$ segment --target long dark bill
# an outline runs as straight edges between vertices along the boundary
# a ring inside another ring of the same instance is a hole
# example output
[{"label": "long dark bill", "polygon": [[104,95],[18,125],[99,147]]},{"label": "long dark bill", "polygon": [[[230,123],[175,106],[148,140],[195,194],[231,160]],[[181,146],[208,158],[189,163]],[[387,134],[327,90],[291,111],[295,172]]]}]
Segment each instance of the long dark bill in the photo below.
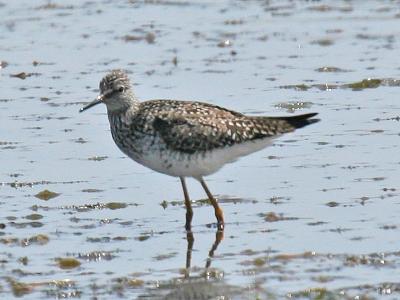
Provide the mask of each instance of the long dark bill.
[{"label": "long dark bill", "polygon": [[79,110],[79,112],[82,112],[102,102],[103,98],[102,94],[101,96],[100,94],[96,99],[86,105]]}]

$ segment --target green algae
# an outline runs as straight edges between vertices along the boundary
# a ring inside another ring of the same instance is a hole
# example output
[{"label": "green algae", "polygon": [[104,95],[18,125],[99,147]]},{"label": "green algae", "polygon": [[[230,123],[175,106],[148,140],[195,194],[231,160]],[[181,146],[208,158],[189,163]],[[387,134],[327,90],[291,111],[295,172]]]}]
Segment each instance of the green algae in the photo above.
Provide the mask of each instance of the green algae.
[{"label": "green algae", "polygon": [[112,210],[121,209],[128,207],[126,203],[118,202],[110,202],[106,204],[105,207]]},{"label": "green algae", "polygon": [[35,197],[42,200],[47,201],[60,195],[59,193],[56,193],[46,189],[36,194]]},{"label": "green algae", "polygon": [[25,218],[33,221],[35,220],[39,220],[43,218],[44,217],[40,214],[29,214],[31,215],[27,215]]},{"label": "green algae", "polygon": [[255,258],[253,261],[254,266],[259,267],[264,266],[266,264],[267,260],[264,258]]},{"label": "green algae", "polygon": [[81,264],[77,259],[73,258],[57,258],[56,260],[58,264],[59,268],[64,269],[72,269],[80,266]]},{"label": "green algae", "polygon": [[149,239],[151,236],[149,235],[141,235],[137,237],[134,239],[140,241],[145,241]]},{"label": "green algae", "polygon": [[370,88],[375,88],[379,87],[382,83],[382,79],[373,79],[369,78],[358,82],[351,83],[347,85],[348,87],[353,89],[354,90],[360,90]]}]

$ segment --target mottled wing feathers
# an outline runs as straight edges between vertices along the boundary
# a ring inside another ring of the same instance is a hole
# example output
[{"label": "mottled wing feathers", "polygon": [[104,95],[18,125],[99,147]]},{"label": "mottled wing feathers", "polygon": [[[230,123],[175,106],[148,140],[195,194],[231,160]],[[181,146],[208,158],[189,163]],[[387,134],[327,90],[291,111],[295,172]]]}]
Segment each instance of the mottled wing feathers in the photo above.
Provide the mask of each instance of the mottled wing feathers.
[{"label": "mottled wing feathers", "polygon": [[153,125],[154,129],[158,132],[168,148],[191,154],[200,151],[207,151],[219,147],[221,143],[220,140],[209,138],[214,132],[213,127],[209,126],[205,126],[195,121],[193,117],[179,117],[181,116],[168,117],[158,116],[160,117],[155,117]]},{"label": "mottled wing feathers", "polygon": [[308,119],[316,114],[311,114],[289,117],[252,117],[217,106],[200,102],[196,102],[165,100],[155,100],[142,103],[143,112],[146,116],[142,117],[149,121],[149,115],[153,120],[152,129],[160,135],[169,149],[191,154],[197,152],[207,151],[265,138],[271,138],[296,129],[311,123]]},{"label": "mottled wing feathers", "polygon": [[256,123],[243,117],[239,118],[234,118],[208,119],[203,117],[193,116],[157,116],[154,121],[154,127],[160,134],[160,135],[169,148],[187,153],[194,153],[198,151],[206,151],[233,145],[252,140],[273,135],[273,133],[262,129],[262,126],[252,128]]}]

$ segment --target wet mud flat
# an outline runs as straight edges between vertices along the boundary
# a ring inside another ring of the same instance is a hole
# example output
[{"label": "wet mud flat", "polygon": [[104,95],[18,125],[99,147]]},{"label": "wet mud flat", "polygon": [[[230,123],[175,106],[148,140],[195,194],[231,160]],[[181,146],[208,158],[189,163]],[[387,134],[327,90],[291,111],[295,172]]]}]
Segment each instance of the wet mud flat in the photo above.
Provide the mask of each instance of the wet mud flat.
[{"label": "wet mud flat", "polygon": [[[397,29],[400,17],[396,2],[364,1],[297,1],[91,1],[13,1],[0,3],[0,76],[2,91],[0,98],[0,298],[53,299],[57,298],[106,299],[218,299],[399,299],[400,255],[398,246],[400,155],[400,108],[398,101],[400,70],[396,60],[400,37]],[[170,98],[201,100],[249,114],[277,115],[318,112],[322,122],[276,140],[273,146],[231,164],[207,179],[210,188],[217,196],[225,213],[227,224],[223,235],[216,230],[212,209],[198,184],[189,180],[188,187],[193,198],[194,215],[192,235],[184,231],[184,204],[178,180],[152,172],[124,157],[115,146],[110,135],[105,108],[99,107],[85,114],[78,114],[79,107],[97,96],[98,81],[112,68],[125,68],[132,76],[136,93],[141,99]]]}]

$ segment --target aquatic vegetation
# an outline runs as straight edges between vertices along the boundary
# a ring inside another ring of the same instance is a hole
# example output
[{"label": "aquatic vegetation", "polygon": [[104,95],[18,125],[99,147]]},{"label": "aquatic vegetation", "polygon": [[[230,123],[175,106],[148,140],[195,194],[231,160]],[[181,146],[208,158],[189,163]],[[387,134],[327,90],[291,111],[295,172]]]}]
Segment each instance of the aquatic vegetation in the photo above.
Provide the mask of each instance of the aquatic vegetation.
[{"label": "aquatic vegetation", "polygon": [[35,197],[39,199],[47,201],[60,195],[59,193],[53,192],[49,190],[46,189],[36,194]]},{"label": "aquatic vegetation", "polygon": [[68,257],[66,258],[57,258],[56,261],[59,267],[59,268],[64,269],[71,269],[79,267],[82,264],[77,259]]},{"label": "aquatic vegetation", "polygon": [[361,81],[352,83],[347,85],[348,87],[353,89],[354,90],[360,90],[368,88],[375,88],[379,87],[382,83],[382,79],[375,79],[367,78],[369,79],[364,79]]}]

